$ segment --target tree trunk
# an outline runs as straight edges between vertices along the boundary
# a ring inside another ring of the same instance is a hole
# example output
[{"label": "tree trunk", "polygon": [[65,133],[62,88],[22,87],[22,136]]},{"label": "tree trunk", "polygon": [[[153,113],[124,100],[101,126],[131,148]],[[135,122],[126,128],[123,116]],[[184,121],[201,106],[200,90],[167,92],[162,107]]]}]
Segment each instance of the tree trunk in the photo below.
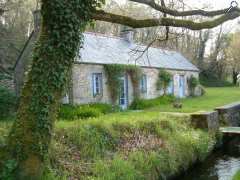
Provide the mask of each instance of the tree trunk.
[{"label": "tree trunk", "polygon": [[235,85],[237,85],[237,80],[238,72],[233,69],[232,74],[232,78],[234,86]]},{"label": "tree trunk", "polygon": [[[22,91],[19,109],[17,115],[17,120],[15,121],[8,138],[4,159],[0,165],[0,172],[9,171],[13,174],[13,179],[39,179],[42,174],[53,132],[54,122],[56,118],[59,105],[59,101],[62,95],[73,61],[82,39],[81,33],[84,29],[90,17],[89,12],[93,11],[93,6],[97,6],[94,0],[81,2],[74,0],[42,0],[42,7],[41,11],[42,17],[42,24],[39,38],[34,51],[32,67],[28,75],[27,81]],[[11,163],[17,165],[11,169],[5,164]],[[78,17],[84,17],[82,19]]]}]

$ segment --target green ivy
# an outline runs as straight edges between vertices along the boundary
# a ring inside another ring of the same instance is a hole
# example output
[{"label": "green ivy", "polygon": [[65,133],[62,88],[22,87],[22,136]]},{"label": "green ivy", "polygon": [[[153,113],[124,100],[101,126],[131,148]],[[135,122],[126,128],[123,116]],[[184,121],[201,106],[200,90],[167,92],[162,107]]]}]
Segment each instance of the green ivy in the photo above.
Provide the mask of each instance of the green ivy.
[{"label": "green ivy", "polygon": [[199,84],[199,80],[195,77],[192,75],[188,80],[188,84],[190,92],[190,95],[193,96],[194,96],[194,91],[198,84]]},{"label": "green ivy", "polygon": [[[22,176],[18,179],[29,179],[29,171],[25,169],[24,162],[28,163],[27,167],[31,166],[36,167],[35,169],[42,169],[41,167],[48,157],[48,151],[53,132],[54,121],[55,121],[59,107],[59,101],[64,90],[65,85],[68,79],[68,74],[72,67],[73,62],[76,55],[83,42],[83,33],[87,24],[91,21],[91,14],[104,3],[104,0],[41,0],[41,7],[42,22],[40,36],[34,49],[33,56],[32,66],[22,92],[17,118],[10,133],[9,137],[8,146],[9,156],[17,161],[20,167],[15,168],[20,172],[16,172],[16,176]],[[37,176],[42,173],[37,173],[42,170],[37,170],[38,172],[31,173]],[[33,157],[35,161],[31,164],[31,158]],[[33,179],[37,177],[32,177],[30,179]]]},{"label": "green ivy", "polygon": [[107,64],[103,66],[106,73],[108,81],[107,80],[108,85],[111,95],[112,103],[115,105],[119,96],[120,91],[120,87],[121,83],[120,78],[126,74],[128,74],[130,77],[132,82],[134,94],[134,98],[138,98],[140,93],[139,92],[139,82],[142,72],[140,67],[132,65],[111,64]]},{"label": "green ivy", "polygon": [[164,93],[165,96],[168,87],[172,79],[172,75],[168,72],[165,70],[160,70],[159,72],[157,84],[157,89],[159,90],[163,89]]}]

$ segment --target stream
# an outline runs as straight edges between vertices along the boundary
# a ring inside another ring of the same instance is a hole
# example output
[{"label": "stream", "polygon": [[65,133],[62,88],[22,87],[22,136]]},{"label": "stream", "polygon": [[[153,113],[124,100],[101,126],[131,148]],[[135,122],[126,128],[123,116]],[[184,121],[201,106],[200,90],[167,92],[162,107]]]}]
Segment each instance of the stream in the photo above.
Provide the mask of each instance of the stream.
[{"label": "stream", "polygon": [[219,150],[214,151],[212,155],[204,162],[200,164],[198,164],[188,171],[181,177],[177,178],[177,180],[232,180],[232,178],[239,169],[240,171],[240,138],[238,138],[233,140],[229,143],[224,144],[224,146]]}]

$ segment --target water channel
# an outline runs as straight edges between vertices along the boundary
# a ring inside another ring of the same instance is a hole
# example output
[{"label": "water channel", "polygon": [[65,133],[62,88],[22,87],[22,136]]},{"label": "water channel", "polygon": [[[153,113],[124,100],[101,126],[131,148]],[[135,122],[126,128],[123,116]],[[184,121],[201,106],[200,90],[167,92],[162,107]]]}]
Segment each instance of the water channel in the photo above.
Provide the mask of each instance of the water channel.
[{"label": "water channel", "polygon": [[233,140],[229,143],[224,144],[222,148],[213,152],[211,156],[204,162],[200,164],[198,164],[188,171],[181,177],[177,178],[177,180],[232,180],[232,178],[239,169],[240,171],[240,138],[235,139]]}]

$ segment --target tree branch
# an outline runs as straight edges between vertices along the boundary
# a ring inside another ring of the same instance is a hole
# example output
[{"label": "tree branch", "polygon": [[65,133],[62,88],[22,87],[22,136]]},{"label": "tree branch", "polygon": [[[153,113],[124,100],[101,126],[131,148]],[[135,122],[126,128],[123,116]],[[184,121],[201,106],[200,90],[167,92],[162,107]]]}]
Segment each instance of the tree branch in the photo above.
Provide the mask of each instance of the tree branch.
[{"label": "tree branch", "polygon": [[227,21],[232,20],[240,16],[240,11],[236,11],[230,12],[212,20],[210,20],[202,22],[195,22],[191,20],[187,20],[170,18],[165,18],[163,17],[159,19],[154,18],[150,19],[140,19],[142,20],[135,19],[131,17],[106,12],[102,10],[98,10],[94,12],[92,18],[96,20],[120,24],[128,26],[134,28],[141,28],[148,27],[161,26],[182,27],[193,30],[210,29],[215,27]]},{"label": "tree branch", "polygon": [[[163,6],[156,3],[155,2],[154,0],[128,0],[130,1],[147,5],[154,9],[163,13],[165,13],[169,15],[176,16],[190,16],[197,15],[211,17],[225,14],[227,12],[229,8],[218,10],[213,11],[197,10],[181,11],[173,10],[169,8]],[[233,8],[232,11],[240,11],[240,9],[238,8]]]}]

